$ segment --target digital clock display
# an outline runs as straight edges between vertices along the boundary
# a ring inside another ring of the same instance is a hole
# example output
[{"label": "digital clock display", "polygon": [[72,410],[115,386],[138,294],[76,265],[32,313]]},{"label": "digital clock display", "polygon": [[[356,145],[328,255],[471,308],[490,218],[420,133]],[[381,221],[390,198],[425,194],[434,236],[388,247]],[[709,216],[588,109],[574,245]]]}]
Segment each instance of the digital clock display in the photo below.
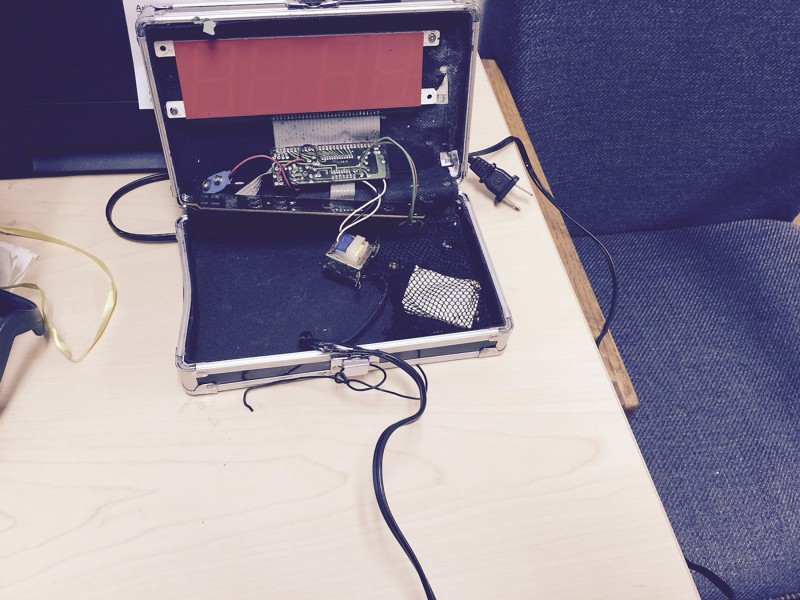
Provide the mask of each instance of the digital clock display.
[{"label": "digital clock display", "polygon": [[220,39],[196,41],[175,41],[174,46],[178,72],[187,119],[288,114],[415,107],[421,105],[423,42],[424,33],[420,32],[246,39]]}]

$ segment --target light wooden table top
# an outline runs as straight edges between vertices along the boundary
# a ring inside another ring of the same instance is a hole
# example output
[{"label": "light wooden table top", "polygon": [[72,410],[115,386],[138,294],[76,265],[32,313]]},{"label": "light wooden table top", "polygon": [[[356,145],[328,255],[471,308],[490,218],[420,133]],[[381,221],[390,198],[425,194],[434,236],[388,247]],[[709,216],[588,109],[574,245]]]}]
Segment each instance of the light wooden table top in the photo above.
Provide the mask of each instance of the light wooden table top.
[{"label": "light wooden table top", "polygon": [[[119,284],[119,305],[105,336],[83,363],[71,364],[50,344],[27,333],[15,342],[0,394],[0,596],[4,599],[88,599],[423,598],[421,587],[405,556],[385,526],[374,500],[370,467],[375,440],[386,425],[414,411],[414,403],[376,393],[355,394],[326,380],[296,383],[253,393],[254,414],[242,407],[240,391],[195,398],[183,394],[173,363],[181,308],[181,274],[175,245],[140,245],[117,238],[104,223],[104,201],[131,176],[98,176],[0,182],[0,224],[36,229],[84,247],[107,261]],[[430,402],[423,419],[393,436],[385,460],[386,486],[391,507],[420,559],[439,599],[554,598],[674,599],[698,597],[536,202],[514,193],[523,212],[493,206],[471,176],[465,181],[514,317],[515,328],[504,356],[429,365]],[[30,241],[9,239],[42,254],[27,278],[46,289],[57,326],[76,350],[91,338],[105,298],[105,280],[93,264],[65,250]],[[136,191],[121,202],[115,215],[120,225],[138,231],[169,231],[180,213],[164,182]],[[471,147],[485,147],[508,134],[482,68],[477,79]],[[525,174],[512,147],[493,158],[510,172]]]}]

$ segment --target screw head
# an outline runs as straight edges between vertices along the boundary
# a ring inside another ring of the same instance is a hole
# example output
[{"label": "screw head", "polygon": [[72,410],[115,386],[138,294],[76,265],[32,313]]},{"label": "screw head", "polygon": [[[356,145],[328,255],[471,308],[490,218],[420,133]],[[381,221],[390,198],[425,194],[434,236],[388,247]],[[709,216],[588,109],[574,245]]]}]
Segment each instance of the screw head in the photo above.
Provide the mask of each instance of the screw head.
[{"label": "screw head", "polygon": [[179,114],[177,107],[172,106],[174,107],[170,107],[169,112],[170,114],[174,116]]},{"label": "screw head", "polygon": [[210,183],[208,180],[204,180],[202,184],[203,191],[204,190],[208,190],[210,187]]},{"label": "screw head", "polygon": [[435,33],[431,32],[428,36],[428,41],[432,43],[436,41],[437,37]]}]

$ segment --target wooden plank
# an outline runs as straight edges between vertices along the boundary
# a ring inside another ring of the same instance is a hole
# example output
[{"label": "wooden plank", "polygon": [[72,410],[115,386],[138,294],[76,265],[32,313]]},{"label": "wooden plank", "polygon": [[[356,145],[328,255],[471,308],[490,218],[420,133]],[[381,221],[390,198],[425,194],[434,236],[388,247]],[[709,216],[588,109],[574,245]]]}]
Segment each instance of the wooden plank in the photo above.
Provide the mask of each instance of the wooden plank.
[{"label": "wooden plank", "polygon": [[[531,187],[534,191],[572,285],[593,335],[597,336],[603,326],[604,316],[586,274],[561,214],[531,183]],[[550,188],[519,112],[502,73],[494,60],[484,60],[483,63],[511,134],[523,140],[535,171],[544,186],[550,191]],[[623,408],[631,414],[638,406],[638,398],[617,346],[609,330],[599,349],[604,364]]]}]

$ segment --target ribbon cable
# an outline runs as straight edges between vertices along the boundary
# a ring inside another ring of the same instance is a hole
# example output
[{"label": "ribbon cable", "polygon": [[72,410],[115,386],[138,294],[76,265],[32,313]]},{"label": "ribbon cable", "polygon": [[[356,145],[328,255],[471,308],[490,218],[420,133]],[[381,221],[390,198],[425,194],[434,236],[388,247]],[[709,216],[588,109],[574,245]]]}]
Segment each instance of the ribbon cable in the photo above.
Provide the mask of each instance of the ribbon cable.
[{"label": "ribbon cable", "polygon": [[105,331],[116,306],[117,296],[117,288],[112,274],[108,266],[100,259],[87,251],[65,241],[43,234],[27,230],[7,227],[0,227],[0,234],[37,240],[58,245],[82,254],[91,260],[108,276],[110,283],[110,289],[105,304],[99,326],[93,339],[87,348],[76,358],[66,343],[62,340],[53,323],[47,315],[46,310],[46,297],[44,291],[35,283],[22,283],[0,288],[5,289],[25,288],[36,291],[41,295],[41,310],[45,327],[53,339],[56,346],[70,361],[78,362],[84,359],[95,346]]}]

